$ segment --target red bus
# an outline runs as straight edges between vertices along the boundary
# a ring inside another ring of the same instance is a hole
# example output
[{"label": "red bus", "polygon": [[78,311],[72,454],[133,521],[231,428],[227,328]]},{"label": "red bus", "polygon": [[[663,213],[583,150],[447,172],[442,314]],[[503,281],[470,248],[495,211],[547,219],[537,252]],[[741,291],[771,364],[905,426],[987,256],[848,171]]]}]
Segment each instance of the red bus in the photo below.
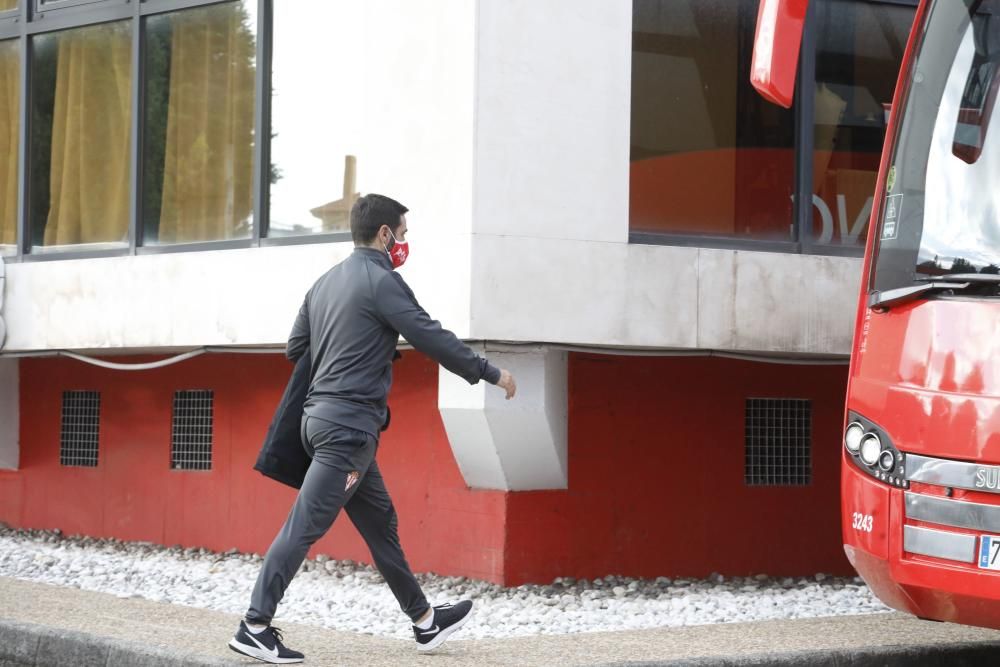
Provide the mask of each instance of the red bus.
[{"label": "red bus", "polygon": [[[849,561],[884,604],[924,618],[1000,629],[1000,109],[996,104],[1000,80],[1000,0],[923,0],[918,8],[896,86],[877,183],[865,255],[849,375],[841,478],[843,543]],[[806,0],[761,0],[752,80],[765,97],[788,106],[791,98]]]}]

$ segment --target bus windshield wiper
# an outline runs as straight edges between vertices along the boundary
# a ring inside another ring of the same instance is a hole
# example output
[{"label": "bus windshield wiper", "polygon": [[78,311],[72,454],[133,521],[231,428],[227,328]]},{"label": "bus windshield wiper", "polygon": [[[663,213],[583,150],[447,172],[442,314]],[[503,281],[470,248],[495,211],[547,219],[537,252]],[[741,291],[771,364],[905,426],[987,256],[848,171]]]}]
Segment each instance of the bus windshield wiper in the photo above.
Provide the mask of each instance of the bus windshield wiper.
[{"label": "bus windshield wiper", "polygon": [[868,307],[873,308],[887,308],[919,298],[930,292],[942,290],[961,290],[969,287],[972,282],[950,282],[941,280],[894,289],[874,292],[869,296]]},{"label": "bus windshield wiper", "polygon": [[915,278],[916,281],[923,282],[944,282],[967,283],[992,284],[1000,284],[1000,275],[994,274],[963,273],[957,274],[948,274],[937,276],[923,276]]},{"label": "bus windshield wiper", "polygon": [[920,284],[879,292],[872,293],[869,298],[869,307],[876,307],[887,308],[919,298],[930,292],[945,290],[957,291],[966,289],[971,286],[994,285],[1000,286],[1000,275],[994,274],[966,273],[956,273],[937,276],[921,276],[914,278]]}]

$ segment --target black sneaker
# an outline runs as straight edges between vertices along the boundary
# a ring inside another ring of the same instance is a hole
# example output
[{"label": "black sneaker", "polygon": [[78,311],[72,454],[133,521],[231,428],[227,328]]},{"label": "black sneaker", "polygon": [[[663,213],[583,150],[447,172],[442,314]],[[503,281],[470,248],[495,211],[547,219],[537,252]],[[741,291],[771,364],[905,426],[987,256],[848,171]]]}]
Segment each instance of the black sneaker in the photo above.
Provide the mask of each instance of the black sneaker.
[{"label": "black sneaker", "polygon": [[439,646],[453,633],[464,625],[470,619],[473,603],[467,600],[453,605],[447,603],[434,607],[434,616],[431,628],[423,630],[413,625],[413,630],[419,651],[431,651]]},{"label": "black sneaker", "polygon": [[256,635],[248,630],[245,621],[241,620],[240,625],[234,637],[228,644],[232,650],[265,662],[277,664],[296,663],[303,662],[305,656],[300,652],[289,650],[281,643],[282,637],[280,629],[270,626]]}]

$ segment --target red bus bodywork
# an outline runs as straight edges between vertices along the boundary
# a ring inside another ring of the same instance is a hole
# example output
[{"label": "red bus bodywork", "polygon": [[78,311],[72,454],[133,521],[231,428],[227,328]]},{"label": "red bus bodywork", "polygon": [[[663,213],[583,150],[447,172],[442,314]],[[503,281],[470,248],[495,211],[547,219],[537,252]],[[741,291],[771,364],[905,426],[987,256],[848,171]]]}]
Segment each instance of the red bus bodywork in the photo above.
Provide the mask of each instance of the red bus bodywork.
[{"label": "red bus bodywork", "polygon": [[[844,427],[859,419],[892,442],[897,467],[883,479],[862,468],[846,448],[842,447],[841,488],[843,545],[848,559],[876,595],[888,606],[925,618],[1000,629],[1000,571],[980,568],[978,560],[984,535],[1000,535],[1000,410],[1000,301],[995,299],[957,300],[918,299],[890,308],[869,308],[869,297],[873,289],[873,266],[886,197],[886,183],[900,114],[892,112],[878,175],[865,253],[851,358]],[[894,95],[893,110],[901,110],[910,85],[908,76],[930,2],[922,0],[917,10]],[[960,468],[974,483],[955,484],[949,466]],[[941,545],[957,547],[946,557],[927,555]],[[970,544],[974,546],[972,563],[967,556]],[[790,65],[787,61],[782,67],[785,78]],[[753,85],[763,88],[755,76]]]}]

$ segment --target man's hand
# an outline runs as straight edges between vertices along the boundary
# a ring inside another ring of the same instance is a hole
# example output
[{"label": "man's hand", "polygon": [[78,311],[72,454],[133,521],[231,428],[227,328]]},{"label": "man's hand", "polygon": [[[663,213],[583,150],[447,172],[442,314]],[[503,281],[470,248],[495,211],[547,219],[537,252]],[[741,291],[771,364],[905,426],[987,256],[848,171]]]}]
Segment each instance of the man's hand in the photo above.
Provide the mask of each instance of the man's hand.
[{"label": "man's hand", "polygon": [[506,399],[508,400],[514,397],[516,390],[516,383],[511,373],[504,369],[501,369],[501,375],[500,379],[497,383],[497,386],[500,387],[506,391]]}]

